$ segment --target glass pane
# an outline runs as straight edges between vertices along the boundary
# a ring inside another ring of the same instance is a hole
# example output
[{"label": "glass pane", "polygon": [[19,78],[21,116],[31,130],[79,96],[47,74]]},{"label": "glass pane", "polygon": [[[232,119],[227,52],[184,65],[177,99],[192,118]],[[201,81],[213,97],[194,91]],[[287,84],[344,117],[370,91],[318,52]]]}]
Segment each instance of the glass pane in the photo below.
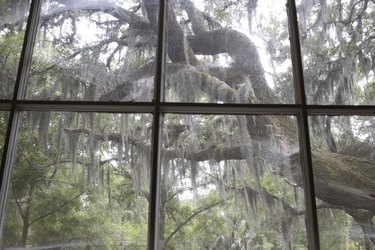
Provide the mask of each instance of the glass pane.
[{"label": "glass pane", "polygon": [[163,143],[162,177],[160,198],[161,202],[160,218],[162,247],[168,249],[307,249],[307,243],[304,216],[304,194],[300,185],[301,181],[300,163],[296,162],[291,163],[290,158],[299,153],[296,118],[289,116],[234,116],[212,115],[186,115],[168,114],[165,119]]},{"label": "glass pane", "polygon": [[3,152],[3,147],[5,142],[5,138],[8,122],[9,117],[7,116],[10,115],[6,112],[4,112],[0,111],[0,161],[1,163]]},{"label": "glass pane", "polygon": [[184,1],[170,1],[167,28],[167,53],[166,100],[173,102],[243,103],[294,103],[294,93],[287,19],[285,1],[275,1],[271,0],[259,1],[231,1],[213,0],[209,1],[191,0]]},{"label": "glass pane", "polygon": [[[44,0],[42,4],[42,19],[32,61],[32,70],[27,93],[27,99],[50,100],[93,101],[121,101],[126,102],[143,101],[147,102],[153,100],[156,37],[157,31],[157,20],[152,19],[149,23],[146,14],[138,1],[125,1],[121,0],[107,1],[68,1]],[[158,6],[156,0],[151,2],[156,2],[146,6],[151,8],[157,13]]]},{"label": "glass pane", "polygon": [[359,116],[355,117],[341,116],[313,116],[309,118],[313,151],[312,149],[315,189],[317,200],[319,228],[322,249],[370,249],[374,247],[375,198],[375,135],[374,131],[375,117],[369,117]]},{"label": "glass pane", "polygon": [[326,1],[300,0],[297,8],[299,19],[300,39],[301,43],[304,68],[304,74],[306,94],[308,103],[313,104],[356,105],[371,105],[375,104],[374,52],[375,50],[374,41],[375,17],[374,19],[375,5],[375,1],[352,1],[346,0],[340,1],[330,0]]},{"label": "glass pane", "polygon": [[5,0],[0,2],[0,99],[12,99],[13,91],[17,73],[20,56],[22,48],[28,14],[30,2],[25,0],[21,1]]},{"label": "glass pane", "polygon": [[148,209],[150,169],[151,126],[152,116],[148,114],[117,114],[32,112],[24,114],[18,143],[16,159],[12,170],[10,190],[7,206],[5,224],[1,248],[21,248],[26,247],[36,249],[147,249]]}]

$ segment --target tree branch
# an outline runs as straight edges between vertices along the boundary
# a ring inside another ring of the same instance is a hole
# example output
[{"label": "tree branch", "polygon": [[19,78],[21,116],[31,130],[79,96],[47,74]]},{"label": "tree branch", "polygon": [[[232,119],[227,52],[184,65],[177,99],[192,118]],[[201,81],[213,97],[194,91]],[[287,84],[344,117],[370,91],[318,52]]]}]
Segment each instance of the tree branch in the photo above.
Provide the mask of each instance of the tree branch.
[{"label": "tree branch", "polygon": [[[150,24],[146,20],[132,12],[121,7],[113,3],[106,1],[84,1],[79,0],[75,1],[70,1],[73,3],[67,6],[57,8],[50,13],[41,15],[41,22],[44,23],[60,15],[65,14],[68,12],[80,11],[95,12],[102,12],[110,15],[116,18],[121,21],[128,23],[130,27],[137,29],[150,30]],[[5,23],[0,26],[0,30],[8,27],[12,27],[20,24],[26,21],[26,18],[24,18],[11,23]]]},{"label": "tree branch", "polygon": [[168,243],[176,233],[177,233],[196,216],[218,205],[224,201],[225,200],[220,200],[216,202],[207,206],[207,207],[200,208],[189,216],[187,219],[178,226],[176,228],[166,239],[164,245],[167,245]]},{"label": "tree branch", "polygon": [[65,202],[61,205],[59,206],[47,213],[38,217],[29,223],[29,227],[30,226],[36,222],[56,212],[64,207],[74,200],[81,196],[84,192],[81,193],[69,200]]}]

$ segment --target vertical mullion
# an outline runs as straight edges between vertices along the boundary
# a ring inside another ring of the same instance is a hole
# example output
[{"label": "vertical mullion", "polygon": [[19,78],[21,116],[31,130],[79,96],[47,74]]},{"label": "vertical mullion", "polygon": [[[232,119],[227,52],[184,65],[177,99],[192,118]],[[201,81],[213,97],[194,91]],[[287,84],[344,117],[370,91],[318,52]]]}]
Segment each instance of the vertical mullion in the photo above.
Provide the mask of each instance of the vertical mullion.
[{"label": "vertical mullion", "polygon": [[295,94],[295,104],[301,104],[306,106],[306,101],[304,81],[303,74],[303,69],[301,48],[300,44],[298,26],[298,22],[296,9],[295,0],[287,0],[287,4],[288,20],[289,30],[291,49],[291,57],[292,63],[293,75]]},{"label": "vertical mullion", "polygon": [[308,237],[309,249],[314,250],[319,250],[320,248],[319,235],[317,213],[315,198],[315,192],[313,172],[311,148],[310,143],[308,121],[308,114],[305,108],[298,115],[298,127],[300,147],[300,153],[302,172],[304,187],[306,212],[305,214],[307,222],[307,229]]},{"label": "vertical mullion", "polygon": [[314,183],[312,158],[309,134],[307,104],[305,92],[305,88],[303,74],[303,69],[301,47],[299,38],[297,14],[295,0],[287,0],[287,4],[291,49],[295,90],[296,104],[303,104],[298,116],[299,136],[301,161],[305,198],[307,229],[309,249],[316,250],[320,249],[319,235],[317,213],[315,198],[315,190]]},{"label": "vertical mullion", "polygon": [[26,29],[17,75],[11,106],[4,146],[3,155],[0,168],[0,241],[0,245],[2,241],[3,226],[10,180],[11,169],[15,156],[16,144],[21,118],[21,111],[17,104],[19,99],[24,98],[26,90],[26,85],[30,68],[33,48],[38,28],[41,4],[41,0],[34,0],[31,4]]},{"label": "vertical mullion", "polygon": [[159,222],[160,212],[159,214],[160,206],[160,193],[161,171],[161,161],[162,133],[164,116],[161,105],[164,100],[164,89],[166,46],[166,25],[168,4],[168,0],[160,0],[159,3],[158,28],[158,40],[156,56],[155,88],[154,95],[154,100],[155,108],[153,120],[152,156],[151,169],[150,205],[148,248],[150,250],[154,250],[159,249],[159,240],[160,231]]}]

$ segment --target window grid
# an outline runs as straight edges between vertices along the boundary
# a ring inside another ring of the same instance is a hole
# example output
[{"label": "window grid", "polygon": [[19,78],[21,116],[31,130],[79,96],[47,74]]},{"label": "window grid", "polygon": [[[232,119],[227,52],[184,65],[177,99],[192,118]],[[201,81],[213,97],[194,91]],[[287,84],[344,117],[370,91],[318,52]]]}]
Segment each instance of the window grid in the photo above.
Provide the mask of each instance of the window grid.
[{"label": "window grid", "polygon": [[163,86],[165,71],[165,50],[166,23],[168,4],[168,0],[160,0],[159,7],[159,27],[157,53],[156,57],[155,88],[154,102],[148,103],[80,102],[70,101],[35,101],[23,100],[32,56],[33,47],[38,27],[41,5],[41,0],[32,0],[26,30],[16,83],[12,100],[0,100],[0,111],[10,111],[9,119],[0,171],[1,187],[0,220],[0,233],[3,229],[4,218],[12,161],[13,163],[18,131],[20,124],[22,111],[64,111],[87,112],[131,113],[152,113],[154,118],[153,125],[151,174],[150,207],[148,249],[158,249],[159,239],[158,227],[159,195],[161,155],[161,141],[163,118],[165,113],[200,114],[238,114],[255,115],[259,114],[290,115],[297,115],[298,121],[302,172],[304,179],[305,193],[307,233],[309,249],[320,249],[313,179],[312,158],[311,153],[308,122],[308,116],[313,115],[375,115],[375,109],[370,106],[347,106],[307,105],[305,95],[301,54],[298,31],[298,24],[295,0],[287,0],[287,6],[293,70],[296,104],[237,104],[181,103],[164,103]]},{"label": "window grid", "polygon": [[162,136],[162,128],[164,115],[161,109],[161,104],[164,100],[164,92],[163,90],[165,73],[166,39],[166,29],[168,2],[161,0],[159,3],[159,13],[158,18],[159,22],[158,33],[158,40],[156,56],[156,64],[154,96],[155,108],[153,115],[153,123],[152,148],[151,164],[150,201],[148,237],[148,249],[159,249],[159,241],[158,237],[159,233],[159,218],[160,200],[159,195],[160,191],[161,169],[161,158]]},{"label": "window grid", "polygon": [[302,110],[298,117],[299,136],[299,140],[303,181],[304,182],[305,204],[306,211],[305,216],[307,231],[308,243],[310,249],[320,249],[318,223],[317,212],[315,198],[314,181],[311,150],[310,145],[310,139],[308,121],[308,117],[306,108],[307,104],[306,100],[303,75],[303,71],[301,50],[299,41],[298,24],[295,0],[288,0],[287,7],[289,26],[289,32],[291,44],[291,53],[292,57],[293,73],[296,101],[297,104],[302,104]]},{"label": "window grid", "polygon": [[26,85],[31,62],[33,47],[37,32],[41,6],[41,0],[35,0],[31,2],[28,20],[27,21],[26,31],[16,79],[11,106],[10,113],[4,146],[3,155],[0,170],[0,179],[1,183],[0,198],[0,238],[2,238],[5,211],[10,179],[11,170],[11,166],[14,160],[18,130],[20,126],[22,110],[18,105],[18,101],[24,97],[26,89]]}]

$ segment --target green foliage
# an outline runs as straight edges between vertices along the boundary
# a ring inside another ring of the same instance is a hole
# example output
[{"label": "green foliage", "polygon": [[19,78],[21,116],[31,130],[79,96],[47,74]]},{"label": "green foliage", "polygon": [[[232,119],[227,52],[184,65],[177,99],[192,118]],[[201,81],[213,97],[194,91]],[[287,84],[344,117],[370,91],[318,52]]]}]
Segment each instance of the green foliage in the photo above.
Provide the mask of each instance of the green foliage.
[{"label": "green foliage", "polygon": [[216,20],[223,23],[227,26],[235,25],[236,23],[233,22],[233,16],[237,16],[235,21],[241,22],[240,21],[246,14],[245,9],[246,1],[240,0],[225,0],[221,1],[211,1],[207,4],[205,6],[205,12],[210,13],[214,16]]},{"label": "green foliage", "polygon": [[319,219],[320,241],[322,249],[330,249],[333,245],[335,249],[350,250],[358,249],[363,250],[365,249],[362,235],[361,230],[359,227],[351,222],[352,218],[343,211],[335,209],[323,209],[318,212]]},{"label": "green foliage", "polygon": [[1,66],[0,75],[0,99],[10,99],[12,96],[13,89],[17,72],[21,51],[23,44],[24,32],[9,34],[0,34],[0,68]]},{"label": "green foliage", "polygon": [[[13,166],[2,247],[14,246],[27,247],[53,246],[57,248],[94,249],[145,249],[147,245],[150,193],[151,115],[46,113],[24,116],[19,136],[17,156]],[[289,141],[297,141],[297,133],[287,121],[290,117],[249,118],[244,126],[238,117],[223,115],[188,115],[168,114],[163,137],[163,167],[160,185],[160,236],[165,242],[165,249],[289,249],[288,242],[296,249],[306,249],[307,243],[304,218],[304,192],[279,168],[288,163],[289,154],[298,149],[288,148],[286,153],[281,151],[290,146]],[[148,30],[136,29],[114,16],[110,17],[106,8],[104,13],[98,13],[94,10],[69,12],[42,21],[36,44],[28,85],[28,98],[55,100],[93,101],[98,99],[98,91],[116,91],[131,70],[131,78],[140,79],[142,74],[150,78],[152,73],[142,68],[153,60],[154,35]],[[351,8],[346,4],[340,7],[333,0],[323,12],[325,1],[314,1],[307,15],[298,5],[306,87],[311,102],[322,104],[355,104],[372,105],[375,99],[375,84],[373,78],[373,49],[374,11],[360,11],[361,1]],[[271,62],[266,71],[272,79],[269,85],[282,103],[290,103],[294,98],[293,75],[290,63],[289,27],[275,15],[262,15],[255,23],[248,22],[250,32],[241,38],[256,36],[263,41],[261,57],[267,57]],[[319,209],[322,249],[364,249],[364,240],[359,227],[343,210]],[[312,140],[320,146],[327,144],[323,132],[328,125],[332,125],[330,133],[339,150],[355,139],[374,143],[373,129],[375,122],[370,118],[358,118],[352,127],[350,119],[333,119],[327,124],[327,116],[312,125]],[[24,36],[23,22],[0,31],[0,99],[10,98]],[[206,14],[203,20],[215,19],[219,24],[208,23],[209,29],[220,26],[242,28],[245,14],[250,21],[255,13],[247,13],[248,0],[224,0],[220,1],[201,1]],[[242,70],[236,71],[236,58],[230,58],[229,45],[225,55],[200,55],[199,70],[221,63],[225,77],[214,76],[236,94],[241,91],[244,78]],[[98,31],[87,44],[74,25],[83,26],[86,22],[96,26]],[[176,8],[177,18],[187,37],[194,32],[184,10]],[[128,5],[134,5],[127,14],[144,15],[143,1],[126,1]],[[267,161],[262,150],[276,151],[280,149],[280,162]],[[2,147],[7,123],[6,115],[0,114],[0,147]],[[216,160],[223,149],[237,147],[237,151],[225,152],[228,160]],[[195,100],[219,102],[202,91]],[[66,5],[68,1],[46,1],[52,6]],[[192,68],[196,66],[175,64],[176,68]],[[337,21],[338,11],[342,11],[343,20]],[[0,10],[2,15],[11,10],[7,7]],[[169,66],[170,60],[166,68],[172,72],[179,70]],[[189,84],[197,79],[193,77],[185,82]],[[0,5],[11,3],[5,0],[0,0]],[[254,88],[260,83],[251,79]],[[207,71],[202,76],[212,76]],[[238,150],[243,156],[236,156]]]},{"label": "green foliage", "polygon": [[8,122],[8,114],[4,112],[0,112],[0,163],[3,153],[3,147],[5,140],[5,136],[7,128]]},{"label": "green foliage", "polygon": [[[140,194],[134,191],[134,183],[125,164],[119,169],[108,164],[104,170],[111,177],[98,186],[88,184],[86,179],[79,176],[85,176],[85,169],[81,161],[77,164],[75,172],[72,173],[70,161],[66,158],[69,154],[65,152],[55,143],[50,143],[46,149],[40,142],[40,122],[35,129],[33,122],[25,119],[19,136],[17,157],[12,170],[11,187],[4,232],[3,247],[10,246],[73,246],[77,249],[85,249],[86,245],[90,245],[95,249],[117,249],[121,245],[126,246],[130,249],[144,249],[147,241],[148,219],[148,201]],[[50,117],[47,134],[50,142],[58,141],[60,115],[54,112]],[[105,126],[117,123],[116,116],[103,114],[103,118],[108,121]],[[43,113],[35,113],[30,117],[41,118]],[[117,132],[110,125],[108,133]],[[4,117],[0,121],[3,128],[6,124]],[[101,150],[106,150],[108,146],[103,144]],[[60,160],[55,156],[60,153]],[[101,117],[97,118],[99,123]],[[30,149],[22,152],[26,148]]]}]

